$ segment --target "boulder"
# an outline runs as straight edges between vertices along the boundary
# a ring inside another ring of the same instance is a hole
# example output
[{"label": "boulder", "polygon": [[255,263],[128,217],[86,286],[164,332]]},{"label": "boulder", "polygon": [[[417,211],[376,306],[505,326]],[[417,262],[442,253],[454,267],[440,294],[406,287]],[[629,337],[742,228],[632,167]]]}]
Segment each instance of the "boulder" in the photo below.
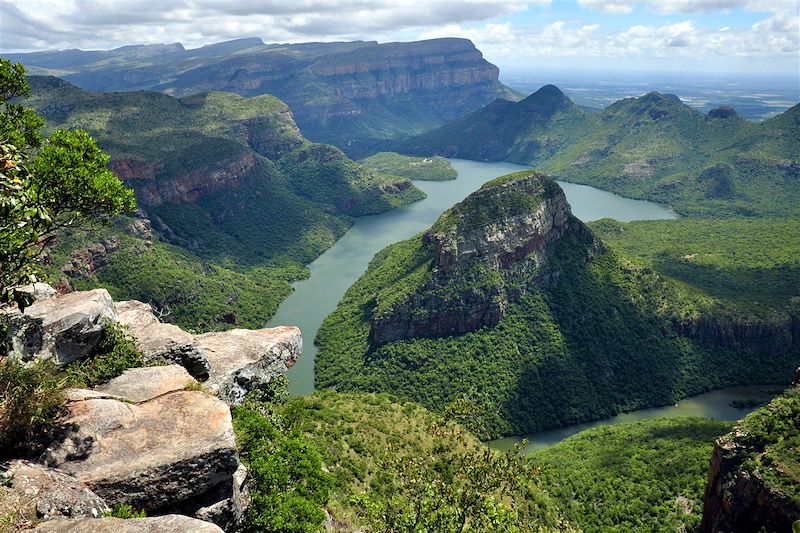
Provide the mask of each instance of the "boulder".
[{"label": "boulder", "polygon": [[19,292],[23,292],[29,294],[34,302],[37,301],[52,299],[56,298],[58,294],[55,288],[46,283],[40,282],[29,284],[19,288]]},{"label": "boulder", "polygon": [[181,369],[174,366],[132,369],[97,391],[71,391],[60,435],[45,453],[43,460],[49,466],[58,468],[82,481],[112,506],[124,503],[151,513],[182,505],[223,485],[230,484],[239,464],[229,409],[225,403],[203,392],[179,390],[191,378]]},{"label": "boulder", "polygon": [[201,350],[206,356],[210,365],[209,378],[206,384],[231,406],[240,405],[249,391],[268,385],[275,378],[283,375],[297,360],[302,352],[302,338],[299,328],[291,326],[253,330],[236,329],[227,331],[202,334],[195,337]]},{"label": "boulder", "polygon": [[2,478],[16,500],[29,509],[19,509],[22,514],[35,517],[40,520],[47,520],[58,517],[79,518],[98,518],[110,510],[104,501],[84,484],[75,478],[61,471],[25,461],[14,460],[10,463]]},{"label": "boulder", "polygon": [[215,525],[204,521],[180,515],[166,515],[155,517],[136,519],[103,518],[98,520],[88,519],[80,519],[76,520],[60,519],[45,522],[33,529],[34,532],[45,533],[223,533],[222,529]]},{"label": "boulder", "polygon": [[153,313],[151,307],[145,303],[133,300],[116,303],[116,308],[119,322],[127,327],[129,332],[134,338],[137,349],[141,352],[146,360],[151,360],[161,359],[179,364],[185,367],[191,375],[201,380],[208,378],[209,366],[208,362],[200,350],[193,336],[174,325],[161,322]]},{"label": "boulder", "polygon": [[61,366],[92,355],[102,339],[107,325],[117,321],[117,315],[114,304],[108,292],[104,288],[94,290],[71,293],[54,298],[39,299],[22,312],[14,310],[5,310],[9,320],[7,337],[10,347],[10,354],[26,361],[37,359],[49,359]]},{"label": "boulder", "polygon": [[166,394],[182,390],[196,382],[181,365],[166,365],[168,366],[135,368],[126,370],[122,374],[91,392],[102,394],[109,398],[114,398],[129,402],[142,403]]},{"label": "boulder", "polygon": [[247,509],[250,503],[250,495],[247,485],[247,470],[244,465],[240,465],[229,483],[222,484],[205,495],[192,501],[186,506],[182,506],[179,510],[183,513],[216,524],[226,530],[235,530],[238,525],[242,523]]}]

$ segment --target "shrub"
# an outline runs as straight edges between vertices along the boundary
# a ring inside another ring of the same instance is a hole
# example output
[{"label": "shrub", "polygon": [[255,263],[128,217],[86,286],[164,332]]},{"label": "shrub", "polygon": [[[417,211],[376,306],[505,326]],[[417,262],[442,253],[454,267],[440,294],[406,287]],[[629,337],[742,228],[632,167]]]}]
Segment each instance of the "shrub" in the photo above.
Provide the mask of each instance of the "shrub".
[{"label": "shrub", "polygon": [[50,425],[61,410],[64,402],[63,393],[66,383],[64,377],[58,375],[54,364],[47,361],[39,361],[27,366],[13,358],[0,358],[0,459],[8,457],[23,444],[34,438]]},{"label": "shrub", "polygon": [[104,383],[121,374],[128,369],[146,366],[141,353],[136,350],[135,343],[126,333],[123,327],[118,324],[108,324],[102,341],[95,356],[73,363],[65,370],[70,386],[84,388],[91,388],[97,385]]}]

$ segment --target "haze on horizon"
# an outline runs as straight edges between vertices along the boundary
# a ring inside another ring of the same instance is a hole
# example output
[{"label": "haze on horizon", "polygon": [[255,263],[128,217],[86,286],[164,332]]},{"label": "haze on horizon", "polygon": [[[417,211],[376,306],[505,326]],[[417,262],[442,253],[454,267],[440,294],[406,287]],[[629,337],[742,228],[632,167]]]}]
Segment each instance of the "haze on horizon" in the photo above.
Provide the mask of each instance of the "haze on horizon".
[{"label": "haze on horizon", "polygon": [[213,0],[69,0],[0,0],[0,53],[37,51],[69,48],[108,49],[125,45],[180,42],[188,48],[244,37],[259,37],[268,43],[357,40],[406,41],[442,37],[469,37],[490,61],[505,69],[582,69],[587,70],[738,73],[789,78],[800,78],[800,0],[429,0],[422,10],[414,0],[277,0],[263,3]]}]

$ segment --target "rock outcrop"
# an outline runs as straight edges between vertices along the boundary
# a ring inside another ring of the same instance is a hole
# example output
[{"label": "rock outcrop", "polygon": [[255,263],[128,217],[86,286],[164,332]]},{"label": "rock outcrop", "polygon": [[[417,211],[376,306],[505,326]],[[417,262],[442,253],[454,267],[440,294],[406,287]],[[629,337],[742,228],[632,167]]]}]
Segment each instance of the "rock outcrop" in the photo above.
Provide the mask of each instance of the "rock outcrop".
[{"label": "rock outcrop", "polygon": [[47,450],[43,459],[46,464],[72,475],[85,484],[112,506],[123,503],[148,512],[159,512],[201,498],[221,485],[233,483],[233,477],[240,465],[232,427],[230,411],[225,403],[207,393],[184,389],[194,381],[180,366],[174,366],[130,369],[97,391],[71,390],[60,436]]},{"label": "rock outcrop", "polygon": [[107,325],[117,321],[117,313],[113,302],[108,292],[104,288],[89,291],[71,293],[55,298],[47,297],[36,301],[22,312],[12,309],[2,310],[7,316],[9,324],[6,336],[10,349],[10,355],[28,361],[35,358],[50,360],[61,366],[92,355],[102,339]]},{"label": "rock outcrop", "polygon": [[62,268],[62,272],[67,276],[71,278],[87,278],[94,274],[109,264],[109,257],[120,250],[121,243],[119,237],[112,236],[99,242],[91,244],[84,249],[76,251]]},{"label": "rock outcrop", "polygon": [[26,516],[34,517],[38,520],[48,520],[59,517],[72,518],[99,518],[110,509],[103,499],[89,489],[86,485],[75,478],[61,471],[26,461],[15,460],[10,462],[0,477],[1,484],[10,493],[4,496],[13,498],[19,503],[18,512]]},{"label": "rock outcrop", "polygon": [[200,520],[180,515],[166,515],[164,516],[135,519],[103,518],[98,520],[94,519],[80,519],[76,520],[60,519],[44,522],[31,531],[41,533],[176,533],[223,533],[222,529],[214,524]]},{"label": "rock outcrop", "polygon": [[133,300],[116,303],[119,323],[127,327],[127,331],[132,335],[135,340],[137,349],[141,352],[146,360],[163,360],[179,364],[186,368],[192,376],[201,380],[207,379],[210,367],[206,357],[200,349],[195,338],[175,325],[161,322],[148,304]]},{"label": "rock outcrop", "polygon": [[800,495],[797,490],[800,478],[797,468],[797,447],[800,442],[800,385],[796,384],[793,388],[741,421],[732,432],[718,439],[712,456],[704,500],[703,516],[700,531],[706,533],[728,532],[755,533],[760,531],[791,532],[794,524],[800,521]]},{"label": "rock outcrop", "polygon": [[209,377],[206,385],[230,405],[239,405],[251,390],[266,386],[277,376],[283,375],[296,362],[302,351],[302,340],[300,330],[295,327],[284,326],[274,328],[255,330],[246,330],[240,329],[202,334],[196,337],[198,345],[207,358],[210,366]]},{"label": "rock outcrop", "polygon": [[112,171],[115,175],[133,188],[140,204],[147,207],[158,206],[167,203],[175,204],[186,203],[193,203],[208,195],[221,190],[235,189],[255,170],[258,163],[255,157],[251,152],[240,150],[235,154],[198,169],[187,172],[167,172],[162,161],[148,162],[138,162],[126,160],[112,163]]},{"label": "rock outcrop", "polygon": [[[301,354],[302,340],[298,327],[227,331],[192,335],[173,325],[162,323],[147,304],[133,300],[114,304],[105,289],[59,295],[45,283],[25,288],[35,300],[23,313],[9,307],[0,310],[10,318],[9,338],[15,350],[10,354],[28,361],[44,357],[63,365],[93,354],[108,324],[122,324],[151,365],[171,361],[178,364],[132,368],[92,390],[69,389],[66,393],[67,406],[39,463],[13,461],[0,476],[0,498],[11,498],[26,517],[20,523],[66,517],[40,526],[40,531],[204,531],[237,530],[250,503],[246,468],[239,461],[229,407],[240,404],[251,390],[266,386],[289,369]],[[186,515],[120,522],[99,517],[121,503],[152,514],[180,513]],[[92,518],[93,523],[77,519]]]},{"label": "rock outcrop", "polygon": [[463,333],[495,325],[502,319],[510,302],[514,302],[527,287],[535,286],[559,274],[547,269],[548,248],[569,233],[585,244],[589,257],[603,248],[579,220],[573,217],[563,191],[547,177],[535,172],[523,172],[491,182],[443,214],[434,226],[424,235],[423,241],[432,255],[432,265],[426,282],[400,301],[385,306],[380,300],[371,320],[370,342],[373,347],[398,340],[419,337],[438,337]]}]

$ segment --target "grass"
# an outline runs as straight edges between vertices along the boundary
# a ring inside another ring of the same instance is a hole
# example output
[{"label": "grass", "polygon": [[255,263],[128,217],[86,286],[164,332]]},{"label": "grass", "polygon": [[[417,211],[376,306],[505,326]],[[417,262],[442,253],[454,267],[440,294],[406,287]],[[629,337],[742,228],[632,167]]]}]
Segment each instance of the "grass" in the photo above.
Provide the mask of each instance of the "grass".
[{"label": "grass", "polygon": [[401,155],[395,152],[380,152],[359,161],[364,165],[375,169],[383,173],[400,176],[413,180],[434,181],[455,180],[458,174],[449,161],[441,157],[421,158]]}]

